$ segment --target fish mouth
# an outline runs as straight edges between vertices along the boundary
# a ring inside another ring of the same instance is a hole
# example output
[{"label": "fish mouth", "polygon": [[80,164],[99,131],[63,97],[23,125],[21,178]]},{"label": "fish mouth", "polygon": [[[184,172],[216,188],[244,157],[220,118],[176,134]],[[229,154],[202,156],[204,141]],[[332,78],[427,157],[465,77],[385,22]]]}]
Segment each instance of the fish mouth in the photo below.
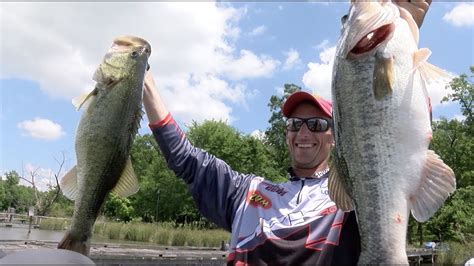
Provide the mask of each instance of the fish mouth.
[{"label": "fish mouth", "polygon": [[395,27],[394,23],[390,23],[382,26],[370,32],[358,41],[356,45],[350,50],[350,54],[357,55],[361,55],[369,52],[373,50],[383,43],[387,40],[390,39],[393,34]]}]

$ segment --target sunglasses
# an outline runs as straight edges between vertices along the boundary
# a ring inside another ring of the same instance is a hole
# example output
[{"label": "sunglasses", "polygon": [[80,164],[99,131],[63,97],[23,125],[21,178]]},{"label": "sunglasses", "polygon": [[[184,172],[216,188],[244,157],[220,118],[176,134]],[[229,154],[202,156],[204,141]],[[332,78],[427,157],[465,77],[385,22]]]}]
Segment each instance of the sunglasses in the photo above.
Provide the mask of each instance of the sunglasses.
[{"label": "sunglasses", "polygon": [[315,117],[308,118],[304,119],[305,118],[291,117],[293,118],[288,118],[286,121],[286,129],[289,131],[295,132],[299,131],[303,124],[306,124],[309,130],[313,132],[324,132],[328,130],[330,128],[331,124],[331,120],[325,118]]}]

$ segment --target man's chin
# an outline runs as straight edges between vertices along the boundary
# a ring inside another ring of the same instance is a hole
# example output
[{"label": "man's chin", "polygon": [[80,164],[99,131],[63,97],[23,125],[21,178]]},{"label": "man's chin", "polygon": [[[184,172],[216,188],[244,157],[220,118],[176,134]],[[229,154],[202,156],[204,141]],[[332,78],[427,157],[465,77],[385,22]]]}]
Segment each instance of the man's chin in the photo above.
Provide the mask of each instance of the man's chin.
[{"label": "man's chin", "polygon": [[319,164],[313,163],[300,163],[294,166],[300,169],[304,169],[307,170],[311,169],[315,169],[317,168]]}]

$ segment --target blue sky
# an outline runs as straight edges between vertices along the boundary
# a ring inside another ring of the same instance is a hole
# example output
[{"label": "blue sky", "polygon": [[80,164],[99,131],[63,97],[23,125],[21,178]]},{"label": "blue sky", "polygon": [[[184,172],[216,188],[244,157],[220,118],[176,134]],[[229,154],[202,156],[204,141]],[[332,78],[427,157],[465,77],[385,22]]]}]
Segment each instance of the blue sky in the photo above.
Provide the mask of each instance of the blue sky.
[{"label": "blue sky", "polygon": [[[210,2],[192,3],[4,3],[0,4],[0,96],[1,100],[0,119],[0,174],[14,169],[28,179],[34,171],[39,186],[44,189],[58,168],[64,154],[65,160],[64,171],[75,165],[74,137],[81,113],[75,111],[70,99],[94,87],[92,76],[114,37],[125,34],[137,35],[147,39],[152,45],[150,64],[165,102],[177,121],[184,127],[193,120],[222,119],[243,133],[263,131],[268,127],[269,111],[267,105],[271,95],[280,94],[284,83],[292,83],[302,86],[305,91],[314,91],[330,99],[331,66],[334,50],[339,35],[340,19],[348,10],[348,3],[302,3],[231,3],[217,4]],[[474,4],[463,2],[433,2],[420,33],[420,46],[433,50],[429,62],[454,74],[466,73],[474,63],[473,48]],[[438,87],[429,89],[434,106],[434,117],[461,118],[458,106],[454,104],[438,104],[446,91]],[[140,134],[149,133],[148,122],[144,117]]]}]

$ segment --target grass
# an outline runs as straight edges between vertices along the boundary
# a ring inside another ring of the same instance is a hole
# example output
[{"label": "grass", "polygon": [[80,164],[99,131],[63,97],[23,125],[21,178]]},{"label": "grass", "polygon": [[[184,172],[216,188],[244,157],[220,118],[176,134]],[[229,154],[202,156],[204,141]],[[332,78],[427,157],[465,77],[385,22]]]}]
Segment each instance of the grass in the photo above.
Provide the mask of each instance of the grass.
[{"label": "grass", "polygon": [[[115,235],[120,235],[120,238],[112,238],[110,234],[104,236],[113,239],[151,243],[160,245],[205,247],[220,247],[221,240],[228,242],[230,238],[230,234],[223,230],[209,230],[195,229],[188,226],[178,227],[174,227],[168,224],[153,224],[132,222],[130,223],[124,223],[108,222],[105,226],[105,231],[109,228],[116,228],[117,231],[120,227],[120,234],[116,233]],[[97,232],[100,236],[104,229]]]},{"label": "grass", "polygon": [[[127,223],[107,221],[103,219],[99,218],[94,225],[93,232],[95,239],[100,239],[100,241],[114,240],[123,241],[131,241],[145,243],[149,243],[166,246],[179,246],[202,247],[220,247],[222,241],[228,242],[230,238],[230,234],[226,231],[218,229],[208,230],[210,229],[197,229],[189,225],[177,226],[171,223],[151,223],[131,222]],[[40,225],[40,229],[51,230],[65,230],[69,225],[71,221],[63,219],[42,219]]]},{"label": "grass", "polygon": [[177,227],[170,226],[169,224],[155,224],[139,223],[135,222],[127,223],[108,222],[104,224],[96,223],[95,228],[100,227],[100,230],[94,230],[94,233],[100,236],[111,239],[140,242],[151,243],[160,245],[204,247],[220,247],[222,241],[228,242],[230,238],[230,234],[223,230],[218,229],[212,230],[195,229],[189,226]]},{"label": "grass", "polygon": [[464,244],[453,242],[449,242],[449,250],[441,252],[436,260],[436,264],[449,265],[463,265],[468,260],[473,257],[474,242],[470,242],[466,244]]},{"label": "grass", "polygon": [[39,228],[45,230],[64,230],[68,228],[70,224],[70,220],[69,219],[53,218],[42,218],[40,222],[39,223]]}]

